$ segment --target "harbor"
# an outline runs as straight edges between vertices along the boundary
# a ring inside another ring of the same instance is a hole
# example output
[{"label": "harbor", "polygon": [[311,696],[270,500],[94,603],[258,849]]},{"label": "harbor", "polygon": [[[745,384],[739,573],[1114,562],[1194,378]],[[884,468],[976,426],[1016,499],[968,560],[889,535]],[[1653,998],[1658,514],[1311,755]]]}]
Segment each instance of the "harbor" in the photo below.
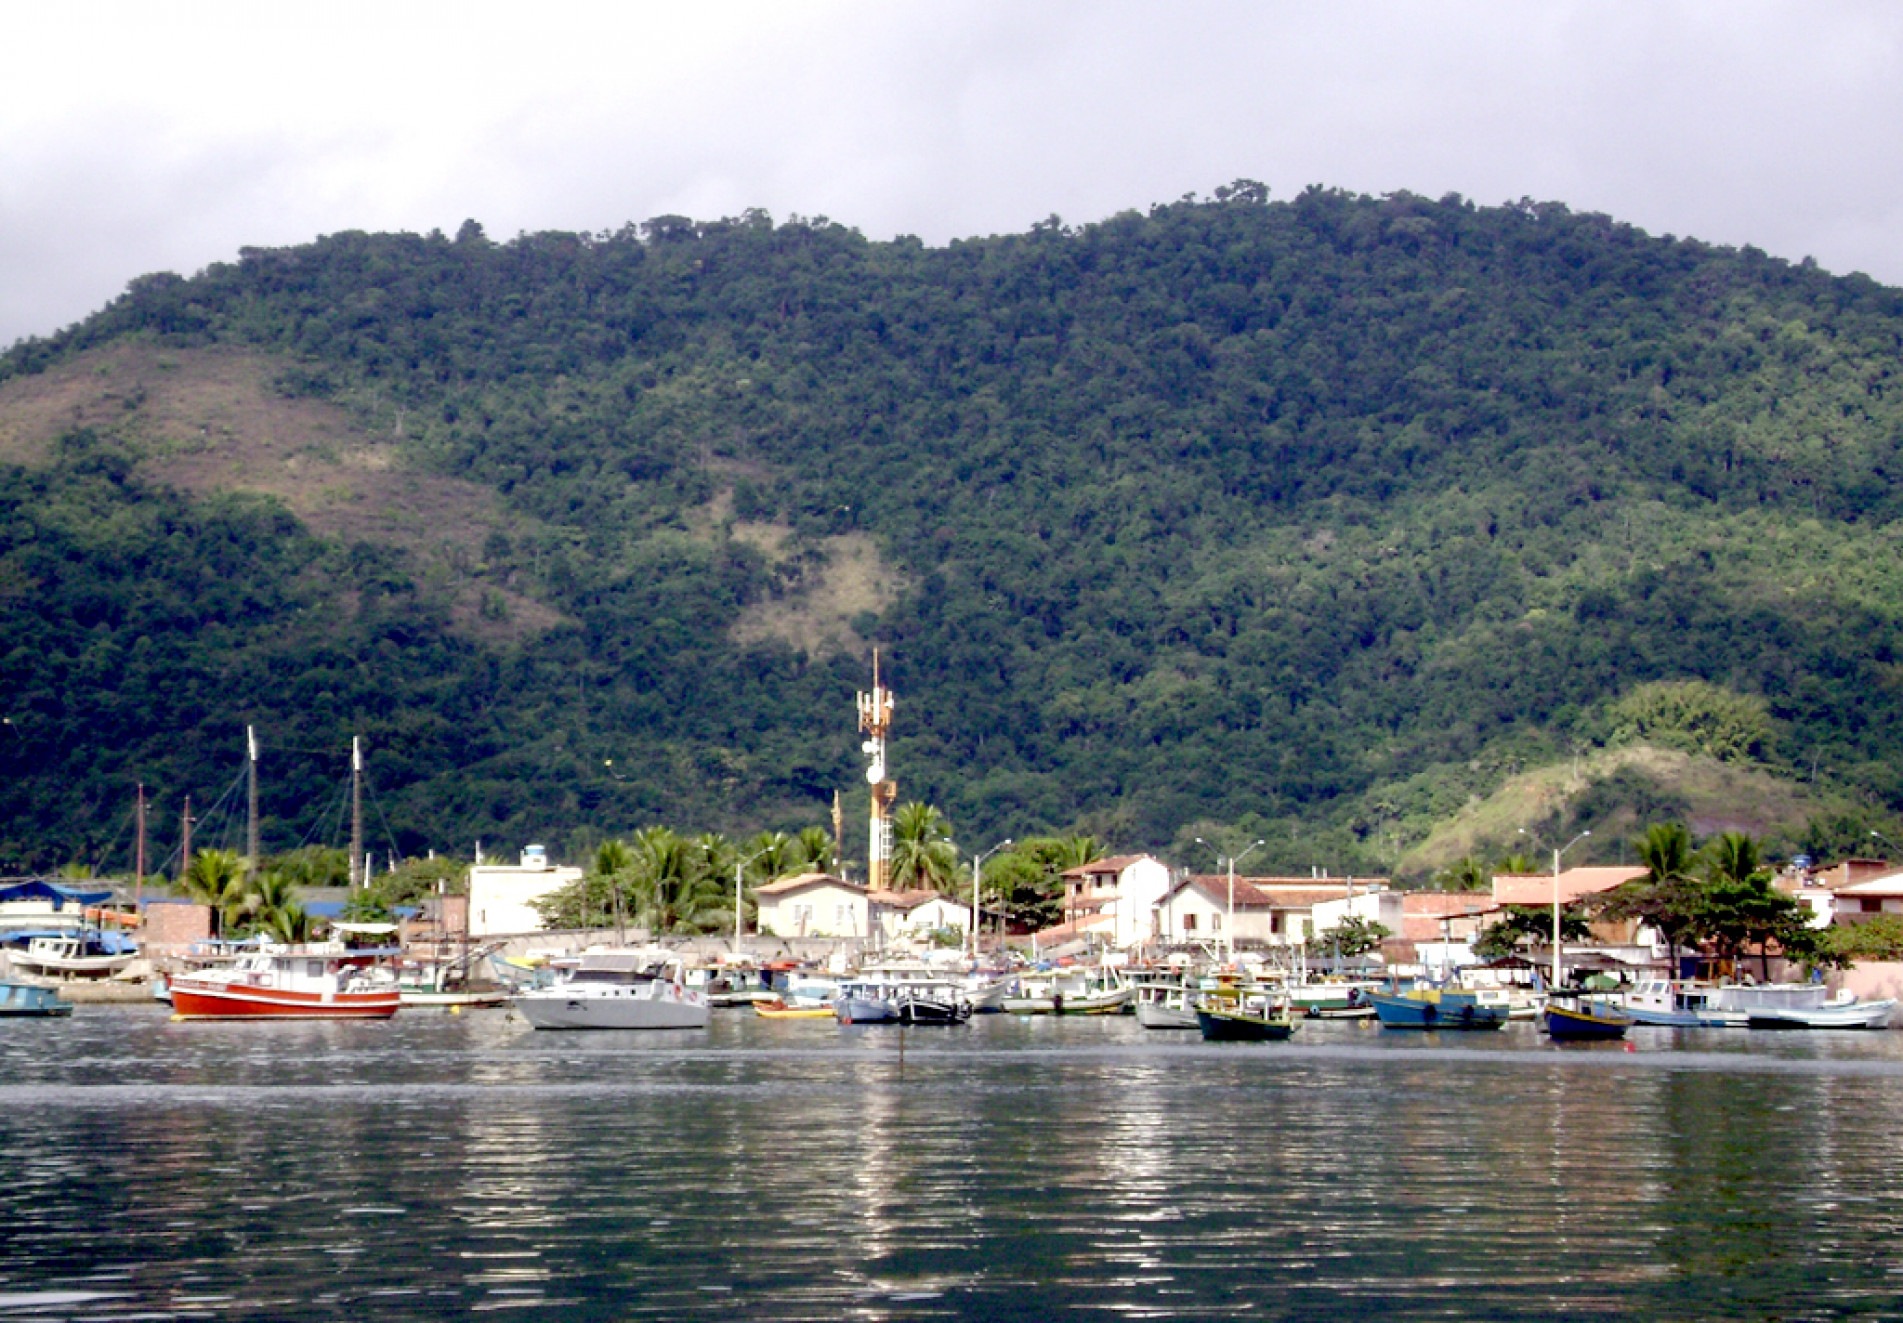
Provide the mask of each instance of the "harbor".
[{"label": "harbor", "polygon": [[1890,1308],[1894,1114],[1903,1101],[1903,1034],[1778,1035],[1639,1029],[1624,1044],[1557,1046],[1526,1021],[1486,1035],[1400,1035],[1357,1021],[1304,1023],[1286,1044],[1219,1044],[1143,1030],[1134,1017],[980,1016],[953,1032],[720,1014],[696,1034],[549,1034],[505,1013],[412,1015],[378,1023],[176,1024],[158,1007],[84,1007],[65,1023],[0,1022],[0,1137],[15,1166],[0,1196],[0,1299],[12,1313],[73,1318],[369,1317],[416,1320],[475,1312],[559,1310],[570,1318],[988,1319],[1069,1316],[1465,1318],[1846,1316]]}]

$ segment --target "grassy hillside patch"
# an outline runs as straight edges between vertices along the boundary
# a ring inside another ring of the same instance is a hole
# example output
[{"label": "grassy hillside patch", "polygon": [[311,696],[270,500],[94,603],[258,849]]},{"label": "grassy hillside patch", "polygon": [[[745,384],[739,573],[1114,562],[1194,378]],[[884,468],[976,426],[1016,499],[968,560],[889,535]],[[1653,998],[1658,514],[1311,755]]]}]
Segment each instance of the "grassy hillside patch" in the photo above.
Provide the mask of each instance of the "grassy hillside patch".
[{"label": "grassy hillside patch", "polygon": [[1427,876],[1468,855],[1491,861],[1514,851],[1540,858],[1539,847],[1555,844],[1560,823],[1567,837],[1589,827],[1595,838],[1584,857],[1612,861],[1630,858],[1629,841],[1653,821],[1684,820],[1698,839],[1729,830],[1788,844],[1801,838],[1809,822],[1847,809],[1844,796],[1755,767],[1647,744],[1589,751],[1576,758],[1509,775],[1496,791],[1463,807],[1402,856],[1398,872],[1410,876]]},{"label": "grassy hillside patch", "polygon": [[135,457],[138,476],[198,499],[239,492],[278,500],[310,531],[329,540],[393,548],[405,553],[419,582],[446,593],[452,620],[468,635],[494,642],[531,638],[562,622],[563,616],[486,571],[483,548],[492,535],[518,536],[533,523],[507,510],[494,491],[472,483],[411,471],[402,462],[397,438],[367,436],[345,410],[322,401],[287,397],[272,385],[283,366],[270,355],[228,348],[163,348],[144,340],[123,340],[83,353],[43,373],[0,382],[0,458],[31,466],[45,463],[58,436],[81,427],[124,443]]}]

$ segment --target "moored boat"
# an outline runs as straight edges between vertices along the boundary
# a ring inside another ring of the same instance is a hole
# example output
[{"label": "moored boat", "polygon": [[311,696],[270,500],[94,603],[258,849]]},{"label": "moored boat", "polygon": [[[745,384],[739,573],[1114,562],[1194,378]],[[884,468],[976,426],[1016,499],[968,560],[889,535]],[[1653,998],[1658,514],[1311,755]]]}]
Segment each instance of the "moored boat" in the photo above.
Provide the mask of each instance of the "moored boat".
[{"label": "moored boat", "polygon": [[834,1011],[830,1005],[792,1005],[783,1000],[753,1002],[752,1007],[757,1017],[773,1019],[834,1019]]},{"label": "moored boat", "polygon": [[1861,1000],[1850,994],[1841,994],[1835,999],[1817,1006],[1767,1007],[1752,1010],[1748,1017],[1748,1026],[1753,1029],[1833,1029],[1864,1030],[1888,1028],[1896,1005],[1895,999]]},{"label": "moored boat", "polygon": [[1134,991],[1135,1014],[1139,1024],[1146,1029],[1195,1031],[1201,1028],[1196,1009],[1196,992],[1179,980],[1145,980],[1136,984]]},{"label": "moored boat", "polygon": [[1454,989],[1420,988],[1410,992],[1376,992],[1368,994],[1383,1028],[1437,1030],[1498,1030],[1509,1020],[1506,1005],[1482,1005],[1474,993]]},{"label": "moored boat", "polygon": [[967,1023],[973,1012],[972,1004],[960,995],[909,989],[900,994],[895,1003],[898,1021],[902,1025],[951,1025]]},{"label": "moored boat", "polygon": [[1235,998],[1207,997],[1197,1004],[1196,1015],[1204,1041],[1282,1041],[1290,1038],[1296,1025],[1287,1005],[1260,996]]},{"label": "moored boat", "polygon": [[24,948],[12,951],[9,957],[13,968],[61,978],[107,977],[126,969],[138,955],[137,943],[125,934],[87,929],[63,933],[32,936]]},{"label": "moored boat", "polygon": [[1615,1006],[1594,999],[1577,1002],[1549,999],[1543,1011],[1544,1028],[1549,1036],[1557,1040],[1609,1040],[1622,1038],[1635,1021]]},{"label": "moored boat", "polygon": [[241,954],[228,966],[175,975],[167,981],[175,1019],[388,1019],[402,1004],[394,975],[380,961],[395,954],[394,950],[350,949],[338,942],[285,946],[266,946]]},{"label": "moored boat", "polygon": [[638,951],[583,952],[575,969],[559,982],[518,992],[512,1003],[536,1030],[657,1030],[706,1028],[711,1012],[706,994],[682,984],[679,966]]},{"label": "moored boat", "polygon": [[32,984],[12,981],[0,981],[0,1017],[58,1017],[72,1015],[73,1004],[62,999],[55,989]]},{"label": "moored boat", "polygon": [[1079,969],[1023,975],[1019,994],[1005,997],[1001,1005],[1006,1012],[1023,1015],[1093,1015],[1122,1013],[1133,1001],[1134,989],[1115,968],[1098,971]]}]

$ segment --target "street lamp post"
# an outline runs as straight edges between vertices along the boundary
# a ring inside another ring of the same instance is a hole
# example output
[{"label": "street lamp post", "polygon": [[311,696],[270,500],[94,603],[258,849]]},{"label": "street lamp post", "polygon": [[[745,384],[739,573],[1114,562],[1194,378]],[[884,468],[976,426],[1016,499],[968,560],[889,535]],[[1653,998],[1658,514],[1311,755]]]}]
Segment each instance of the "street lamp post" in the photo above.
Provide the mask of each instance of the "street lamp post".
[{"label": "street lamp post", "polygon": [[981,896],[980,885],[982,864],[992,855],[1013,844],[1012,838],[1006,838],[984,852],[973,857],[972,909],[967,935],[970,959],[975,962],[978,955],[978,936]]},{"label": "street lamp post", "polygon": [[768,846],[748,857],[737,861],[735,867],[735,892],[736,902],[733,952],[736,957],[740,955],[742,943],[744,915],[743,875],[745,867],[773,850],[773,846]]},{"label": "street lamp post", "polygon": [[[1225,921],[1225,962],[1234,964],[1235,886],[1237,866],[1239,862],[1264,844],[1266,840],[1258,839],[1239,855],[1231,855],[1228,860],[1228,880],[1227,915]],[[1209,842],[1198,836],[1197,842],[1208,846]],[[1218,855],[1219,863],[1222,856]]]},{"label": "street lamp post", "polygon": [[1560,868],[1562,855],[1574,845],[1589,837],[1591,832],[1583,831],[1564,846],[1555,848],[1553,852],[1553,991],[1557,993],[1562,984],[1561,912],[1560,903]]}]

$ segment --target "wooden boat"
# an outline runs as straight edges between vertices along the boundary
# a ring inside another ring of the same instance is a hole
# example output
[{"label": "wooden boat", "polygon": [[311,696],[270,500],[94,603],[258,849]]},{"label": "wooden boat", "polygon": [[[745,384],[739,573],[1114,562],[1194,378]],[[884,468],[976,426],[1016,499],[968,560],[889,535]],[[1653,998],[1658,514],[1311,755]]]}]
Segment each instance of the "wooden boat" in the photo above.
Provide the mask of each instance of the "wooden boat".
[{"label": "wooden boat", "polygon": [[833,1019],[835,1014],[831,1005],[805,1006],[790,1005],[783,1000],[757,1001],[751,1003],[755,1014],[763,1018],[776,1019]]},{"label": "wooden boat", "polygon": [[972,1004],[956,993],[952,995],[908,989],[898,997],[895,1004],[899,1023],[903,1025],[954,1025],[967,1023],[973,1012]]},{"label": "wooden boat", "polygon": [[1407,993],[1376,992],[1368,994],[1383,1028],[1435,1030],[1498,1030],[1508,1022],[1508,1011],[1504,1005],[1482,1005],[1474,993],[1452,989],[1422,988]]},{"label": "wooden boat", "polygon": [[1265,998],[1204,998],[1195,1011],[1204,1041],[1284,1041],[1292,1035],[1296,1024],[1286,1004],[1274,1003]]},{"label": "wooden boat", "polygon": [[1580,1002],[1549,1000],[1543,1011],[1544,1028],[1549,1036],[1557,1040],[1578,1041],[1609,1040],[1622,1038],[1635,1021],[1614,1006],[1597,1000]]},{"label": "wooden boat", "polygon": [[0,981],[0,1017],[51,1017],[70,1016],[73,1012],[73,1004],[62,999],[55,989],[32,984],[10,981]]},{"label": "wooden boat", "polygon": [[1004,997],[1002,1005],[1005,1012],[1023,1015],[1094,1015],[1123,1013],[1134,1000],[1134,988],[1114,969],[1097,972],[1081,969],[1022,976],[1020,995]]},{"label": "wooden boat", "polygon": [[679,963],[657,962],[652,955],[637,951],[583,952],[575,969],[564,979],[549,986],[527,989],[513,998],[513,1005],[537,1030],[650,1030],[705,1029],[709,1023],[710,1009],[706,994],[681,982]]},{"label": "wooden boat", "polygon": [[130,938],[120,933],[105,933],[95,930],[77,930],[68,933],[33,936],[23,950],[15,950],[9,955],[13,968],[63,978],[106,977],[124,970],[138,955],[137,944]]},{"label": "wooden boat", "polygon": [[1139,1024],[1146,1029],[1195,1031],[1201,1027],[1196,1010],[1196,993],[1178,980],[1145,980],[1135,986],[1134,998],[1135,1014]]},{"label": "wooden boat", "polygon": [[338,942],[289,946],[267,946],[241,954],[228,966],[175,975],[167,981],[176,1020],[229,1019],[388,1019],[402,1005],[395,977],[383,961],[396,954],[394,949],[351,949]]}]

